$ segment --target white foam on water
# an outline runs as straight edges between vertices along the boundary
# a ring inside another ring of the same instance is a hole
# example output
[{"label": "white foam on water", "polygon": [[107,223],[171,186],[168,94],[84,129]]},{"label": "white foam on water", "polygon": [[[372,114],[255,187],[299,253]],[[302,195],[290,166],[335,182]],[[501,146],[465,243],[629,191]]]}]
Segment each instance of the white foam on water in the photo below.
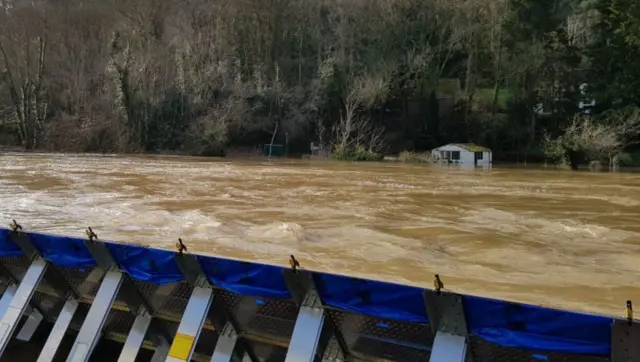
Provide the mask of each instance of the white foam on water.
[{"label": "white foam on water", "polygon": [[442,274],[446,284],[477,294],[522,297],[559,305],[580,297],[587,304],[606,306],[610,301],[604,292],[584,299],[584,294],[566,294],[563,298],[544,295],[544,285],[566,288],[626,288],[640,297],[640,226],[640,179],[635,175],[619,175],[500,170],[479,172],[409,165],[294,162],[253,162],[171,157],[147,157],[52,155],[17,155],[0,157],[0,222],[16,219],[28,229],[82,237],[85,227],[90,226],[104,239],[175,249],[176,238],[181,237],[193,251],[285,265],[289,254],[295,254],[304,267],[419,285],[431,285],[432,273]]}]

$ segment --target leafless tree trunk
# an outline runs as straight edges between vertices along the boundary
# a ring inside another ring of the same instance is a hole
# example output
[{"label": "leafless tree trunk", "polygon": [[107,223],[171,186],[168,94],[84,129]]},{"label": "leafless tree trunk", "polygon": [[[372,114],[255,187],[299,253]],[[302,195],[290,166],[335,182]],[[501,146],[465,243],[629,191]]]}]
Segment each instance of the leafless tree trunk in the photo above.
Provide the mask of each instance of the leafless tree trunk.
[{"label": "leafless tree trunk", "polygon": [[49,28],[47,11],[40,2],[29,6],[23,5],[19,8],[0,15],[0,53],[7,76],[10,95],[18,124],[19,134],[23,148],[36,148],[43,132],[48,110],[48,89],[45,79],[48,63],[48,34]]}]

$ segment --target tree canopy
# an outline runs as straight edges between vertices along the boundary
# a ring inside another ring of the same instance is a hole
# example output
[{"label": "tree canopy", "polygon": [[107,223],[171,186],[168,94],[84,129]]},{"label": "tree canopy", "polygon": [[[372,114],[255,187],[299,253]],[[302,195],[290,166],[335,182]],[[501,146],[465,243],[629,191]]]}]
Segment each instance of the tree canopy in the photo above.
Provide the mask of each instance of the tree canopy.
[{"label": "tree canopy", "polygon": [[[450,142],[474,142],[494,149],[498,158],[540,159],[548,141],[581,128],[575,122],[598,126],[611,120],[611,111],[637,107],[640,101],[640,2],[629,0],[355,0],[351,1],[319,0],[67,0],[46,1],[0,0],[0,142],[57,150],[125,152],[172,150],[207,155],[223,154],[228,147],[287,141],[293,151],[306,152],[311,142],[327,148],[361,148],[377,152],[429,149]],[[621,150],[638,140],[638,134],[625,134]],[[595,107],[580,107],[595,100]]]}]

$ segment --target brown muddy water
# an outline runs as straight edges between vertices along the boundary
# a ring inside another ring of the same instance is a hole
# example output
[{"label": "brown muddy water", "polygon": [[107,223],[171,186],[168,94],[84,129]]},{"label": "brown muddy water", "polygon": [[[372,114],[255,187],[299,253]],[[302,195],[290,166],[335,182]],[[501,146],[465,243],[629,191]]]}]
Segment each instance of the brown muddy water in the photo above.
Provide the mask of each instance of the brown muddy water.
[{"label": "brown muddy water", "polygon": [[432,275],[439,272],[448,290],[573,310],[623,316],[626,299],[640,300],[640,174],[571,172],[553,170],[512,168],[470,169],[386,163],[345,163],[314,161],[253,161],[173,157],[100,156],[9,154],[0,156],[0,221],[8,224],[15,217],[27,230],[83,237],[85,226],[91,226],[103,240],[113,240],[173,249],[178,236],[194,251],[287,266],[288,255],[293,253],[305,268],[423,286],[432,286]]}]

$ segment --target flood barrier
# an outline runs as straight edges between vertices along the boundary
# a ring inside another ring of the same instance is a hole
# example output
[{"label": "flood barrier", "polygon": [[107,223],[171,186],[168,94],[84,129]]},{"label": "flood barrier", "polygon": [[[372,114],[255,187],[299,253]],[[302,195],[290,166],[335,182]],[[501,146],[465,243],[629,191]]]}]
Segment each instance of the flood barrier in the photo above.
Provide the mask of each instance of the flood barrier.
[{"label": "flood barrier", "polygon": [[[582,314],[459,294],[304,270],[304,266],[287,268],[188,253],[188,246],[180,241],[174,251],[100,241],[90,228],[85,239],[25,232],[20,225],[13,224],[11,229],[0,228],[0,354],[19,341],[29,341],[38,328],[50,328],[37,362],[64,360],[71,362],[89,361],[98,341],[104,339],[120,342],[117,362],[136,361],[142,349],[150,350],[150,361],[243,361],[283,361],[287,362],[328,361],[574,361],[589,362],[612,361],[640,361],[640,330],[630,314],[628,320]],[[75,339],[69,351],[61,347],[61,340],[70,336]]]}]

